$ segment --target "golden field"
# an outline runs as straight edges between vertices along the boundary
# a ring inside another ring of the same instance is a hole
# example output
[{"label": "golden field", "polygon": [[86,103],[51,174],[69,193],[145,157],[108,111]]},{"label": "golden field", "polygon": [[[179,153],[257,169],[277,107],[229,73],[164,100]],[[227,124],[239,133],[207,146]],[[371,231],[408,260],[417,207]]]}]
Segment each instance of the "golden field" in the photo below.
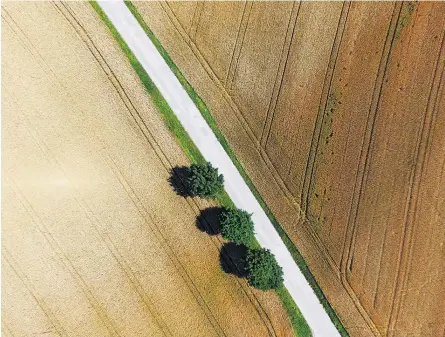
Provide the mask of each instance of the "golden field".
[{"label": "golden field", "polygon": [[219,256],[223,242],[219,238],[197,230],[196,216],[211,203],[177,196],[168,183],[171,167],[188,164],[186,157],[167,129],[134,71],[100,19],[88,3],[9,3],[2,3],[2,329],[5,336],[135,336],[290,336],[293,329],[275,293],[262,293],[249,288],[245,281],[221,271]]}]

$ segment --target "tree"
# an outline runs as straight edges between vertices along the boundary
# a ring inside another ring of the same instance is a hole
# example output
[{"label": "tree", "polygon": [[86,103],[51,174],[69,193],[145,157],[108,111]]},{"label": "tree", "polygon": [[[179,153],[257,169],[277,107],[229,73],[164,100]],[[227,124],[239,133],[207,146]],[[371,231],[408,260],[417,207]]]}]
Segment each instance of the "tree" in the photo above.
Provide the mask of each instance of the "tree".
[{"label": "tree", "polygon": [[223,209],[219,217],[220,227],[221,233],[224,239],[235,242],[237,244],[243,244],[248,246],[254,234],[254,226],[253,222],[251,218],[251,214],[243,210],[239,209]]},{"label": "tree", "polygon": [[189,167],[188,172],[187,182],[187,187],[191,196],[198,196],[204,198],[211,198],[216,196],[219,192],[223,190],[224,186],[224,179],[222,174],[218,174],[218,169],[213,167],[208,161],[206,164],[193,164]]},{"label": "tree", "polygon": [[281,267],[277,262],[274,255],[268,250],[263,248],[261,249],[257,249],[249,250],[246,260],[247,260],[247,278],[250,285],[256,288],[264,291],[266,290],[279,288],[283,282],[283,272]]}]

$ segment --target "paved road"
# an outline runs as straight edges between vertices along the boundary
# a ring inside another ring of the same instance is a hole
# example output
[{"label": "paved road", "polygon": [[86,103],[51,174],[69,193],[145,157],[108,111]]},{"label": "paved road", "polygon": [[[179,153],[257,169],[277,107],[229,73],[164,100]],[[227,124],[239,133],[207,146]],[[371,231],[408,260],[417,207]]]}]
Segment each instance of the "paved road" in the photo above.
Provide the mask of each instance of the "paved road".
[{"label": "paved road", "polygon": [[162,94],[204,157],[225,176],[225,189],[237,207],[245,210],[253,214],[253,220],[255,224],[256,238],[262,246],[271,250],[275,255],[284,272],[284,284],[301,311],[316,337],[333,337],[340,336],[326,312],[298,267],[267,216],[244,181],[240,174],[195,105],[137,21],[122,1],[115,2],[98,2],[102,8],[128,45]]}]

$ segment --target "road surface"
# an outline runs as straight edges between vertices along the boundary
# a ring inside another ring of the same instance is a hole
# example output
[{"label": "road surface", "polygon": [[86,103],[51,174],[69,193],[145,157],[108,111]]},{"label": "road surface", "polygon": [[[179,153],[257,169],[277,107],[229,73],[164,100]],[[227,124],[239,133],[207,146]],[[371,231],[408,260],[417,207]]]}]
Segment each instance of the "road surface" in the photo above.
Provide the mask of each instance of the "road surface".
[{"label": "road surface", "polygon": [[340,335],[283,242],[274,227],[236,168],[195,105],[135,18],[122,1],[114,2],[99,2],[99,4],[162,94],[181,123],[206,160],[210,162],[225,176],[225,189],[237,207],[245,210],[253,214],[252,218],[255,225],[255,235],[261,246],[267,248],[275,255],[278,262],[283,268],[285,285],[310,327],[315,337],[335,337]]}]

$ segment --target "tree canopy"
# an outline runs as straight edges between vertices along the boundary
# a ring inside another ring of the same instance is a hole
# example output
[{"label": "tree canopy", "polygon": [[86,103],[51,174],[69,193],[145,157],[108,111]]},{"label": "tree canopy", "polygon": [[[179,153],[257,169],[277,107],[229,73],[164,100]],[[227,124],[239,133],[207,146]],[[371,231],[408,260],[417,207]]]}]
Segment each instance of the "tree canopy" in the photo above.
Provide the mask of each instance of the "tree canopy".
[{"label": "tree canopy", "polygon": [[235,242],[237,244],[243,244],[248,246],[251,241],[254,234],[254,225],[250,214],[244,210],[238,209],[223,209],[219,217],[220,226],[222,235],[224,239]]},{"label": "tree canopy", "polygon": [[277,262],[274,255],[268,250],[263,248],[261,249],[257,249],[249,250],[246,260],[247,260],[247,268],[248,274],[247,278],[250,285],[258,289],[262,290],[277,289],[283,284],[283,272],[281,266]]},{"label": "tree canopy", "polygon": [[188,170],[187,185],[190,195],[194,196],[198,196],[204,198],[211,198],[215,197],[218,193],[222,191],[224,187],[224,180],[223,175],[218,173],[218,169],[213,167],[208,161],[206,164],[192,164]]}]

